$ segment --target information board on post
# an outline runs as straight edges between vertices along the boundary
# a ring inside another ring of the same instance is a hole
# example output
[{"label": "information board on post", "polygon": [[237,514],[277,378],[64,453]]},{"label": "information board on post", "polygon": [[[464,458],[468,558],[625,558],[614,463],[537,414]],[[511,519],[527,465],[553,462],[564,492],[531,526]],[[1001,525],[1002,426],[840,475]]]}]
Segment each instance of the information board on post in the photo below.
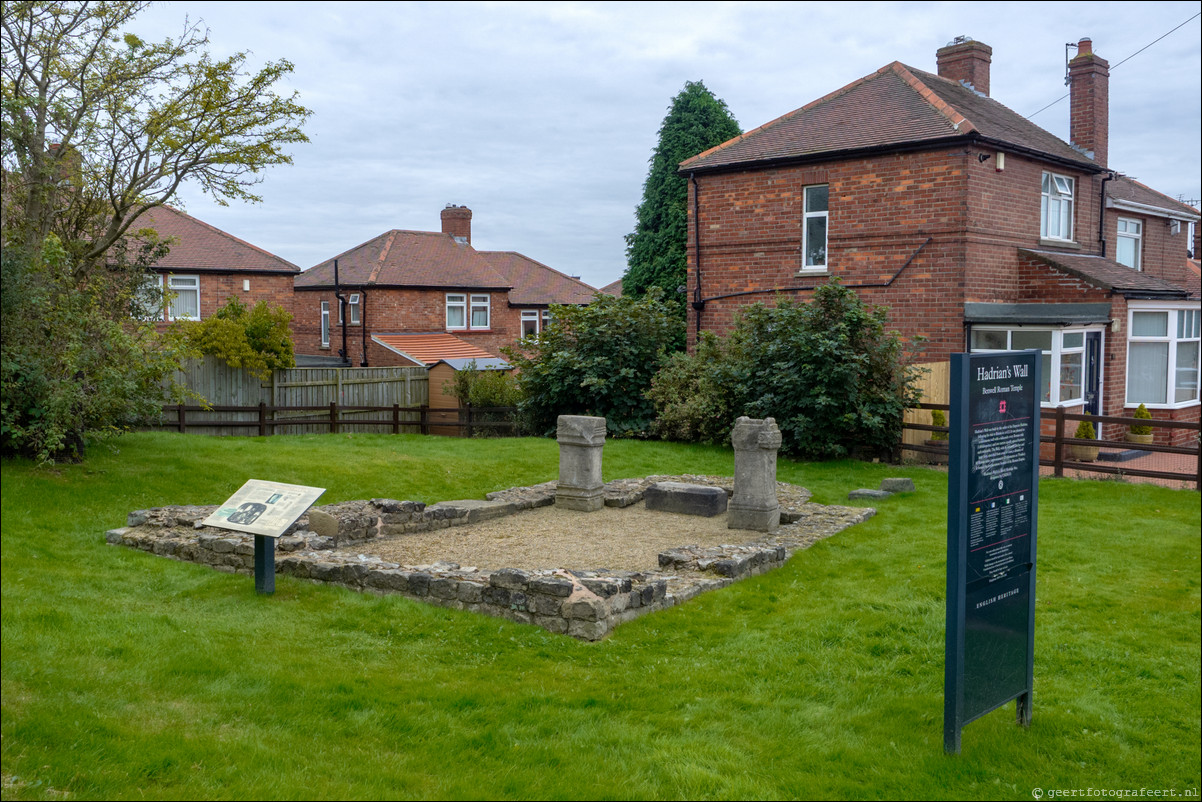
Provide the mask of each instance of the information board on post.
[{"label": "information board on post", "polygon": [[255,585],[257,593],[270,594],[274,592],[275,556],[275,541],[324,493],[325,489],[251,479],[201,523],[207,525],[255,535],[254,552]]},{"label": "information board on post", "polygon": [[959,753],[962,726],[1014,700],[1019,724],[1030,725],[1033,679],[1033,650],[1042,355],[1038,350],[998,353],[952,355],[950,398],[947,597],[944,740],[946,752]]}]

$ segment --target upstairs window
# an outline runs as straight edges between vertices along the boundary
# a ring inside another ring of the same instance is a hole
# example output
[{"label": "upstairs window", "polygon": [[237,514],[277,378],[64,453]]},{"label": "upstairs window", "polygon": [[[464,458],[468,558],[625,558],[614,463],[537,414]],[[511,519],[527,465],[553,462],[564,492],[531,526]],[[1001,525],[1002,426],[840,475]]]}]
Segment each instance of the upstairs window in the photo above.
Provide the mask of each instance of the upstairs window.
[{"label": "upstairs window", "polygon": [[320,306],[321,330],[321,347],[326,348],[330,347],[330,310],[328,301],[321,301]]},{"label": "upstairs window", "polygon": [[346,322],[350,325],[359,325],[361,320],[360,313],[361,308],[360,303],[360,293],[354,293],[349,295],[344,304],[340,304],[340,309],[339,324],[343,322],[342,306],[345,305],[347,308]]},{"label": "upstairs window", "polygon": [[466,328],[467,312],[466,296],[462,294],[446,294],[446,325],[447,329],[462,329]]},{"label": "upstairs window", "polygon": [[470,309],[470,329],[488,329],[490,326],[490,298],[488,294],[482,295],[472,295]]},{"label": "upstairs window", "polygon": [[158,275],[149,275],[144,277],[139,285],[135,290],[131,299],[131,316],[138,320],[151,322],[163,320],[163,288],[162,277]]},{"label": "upstairs window", "polygon": [[1142,269],[1141,264],[1142,224],[1140,220],[1119,217],[1117,221],[1117,236],[1116,259],[1119,263],[1138,270]]},{"label": "upstairs window", "polygon": [[168,290],[171,295],[169,307],[169,319],[174,320],[200,320],[199,276],[184,276],[170,275],[168,279]]},{"label": "upstairs window", "polygon": [[803,254],[803,270],[825,271],[827,267],[827,258],[829,185],[817,185],[804,188],[803,240],[802,246]]},{"label": "upstairs window", "polygon": [[1041,204],[1041,238],[1073,241],[1073,211],[1075,182],[1073,178],[1044,171],[1042,175]]}]

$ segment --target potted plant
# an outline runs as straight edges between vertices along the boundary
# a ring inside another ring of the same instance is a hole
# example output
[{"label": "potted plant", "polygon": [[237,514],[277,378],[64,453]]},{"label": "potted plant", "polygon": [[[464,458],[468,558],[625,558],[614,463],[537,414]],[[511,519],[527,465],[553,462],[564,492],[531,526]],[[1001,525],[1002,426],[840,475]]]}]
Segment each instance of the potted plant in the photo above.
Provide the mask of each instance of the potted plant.
[{"label": "potted plant", "polygon": [[[1092,462],[1097,459],[1100,448],[1096,445],[1070,444],[1068,448],[1069,458],[1076,461],[1087,462]],[[1096,432],[1091,420],[1081,420],[1077,428],[1074,437],[1080,440],[1096,440]]]},{"label": "potted plant", "polygon": [[[927,457],[930,464],[946,464],[948,460],[948,432],[944,431],[931,432],[931,437],[925,441],[925,445],[940,448],[941,453],[927,452]],[[943,427],[947,426],[947,420],[946,413],[942,410],[936,409],[931,411],[931,422],[933,426]]]},{"label": "potted plant", "polygon": [[[1152,444],[1154,436],[1152,427],[1148,425],[1131,424],[1125,439],[1129,442],[1146,445]],[[1134,418],[1144,420],[1151,420],[1153,417],[1142,402],[1132,416]]]}]

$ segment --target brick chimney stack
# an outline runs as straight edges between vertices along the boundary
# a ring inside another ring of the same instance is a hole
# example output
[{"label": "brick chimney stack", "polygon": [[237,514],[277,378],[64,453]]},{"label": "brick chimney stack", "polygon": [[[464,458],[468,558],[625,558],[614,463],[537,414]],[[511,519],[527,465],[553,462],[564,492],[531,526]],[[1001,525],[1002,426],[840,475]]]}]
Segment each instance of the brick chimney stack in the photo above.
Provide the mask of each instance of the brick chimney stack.
[{"label": "brick chimney stack", "polygon": [[937,51],[937,74],[941,77],[954,81],[963,82],[982,94],[988,96],[990,92],[990,70],[992,47],[964,36],[959,36],[951,43]]},{"label": "brick chimney stack", "polygon": [[472,212],[468,207],[449,204],[441,212],[442,233],[449,234],[458,241],[464,244],[471,245],[471,226]]},{"label": "brick chimney stack", "polygon": [[1077,147],[1093,152],[1094,161],[1101,167],[1106,167],[1108,158],[1108,101],[1109,63],[1093,53],[1091,38],[1082,38],[1079,42],[1077,55],[1068,64],[1070,87],[1070,142]]}]

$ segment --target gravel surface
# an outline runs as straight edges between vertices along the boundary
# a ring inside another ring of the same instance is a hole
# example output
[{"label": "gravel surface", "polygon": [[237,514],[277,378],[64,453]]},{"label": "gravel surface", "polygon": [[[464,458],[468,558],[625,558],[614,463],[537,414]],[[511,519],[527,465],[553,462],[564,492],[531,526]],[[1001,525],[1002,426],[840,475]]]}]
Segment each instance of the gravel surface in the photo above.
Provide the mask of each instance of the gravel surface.
[{"label": "gravel surface", "polygon": [[725,514],[710,518],[646,510],[643,501],[625,508],[605,507],[594,512],[579,512],[548,506],[480,523],[400,536],[381,541],[359,544],[348,551],[374,554],[390,562],[411,565],[453,562],[486,570],[513,568],[532,570],[552,566],[628,570],[658,570],[658,553],[686,545],[712,546],[752,542],[762,537],[762,533],[727,529]]}]

